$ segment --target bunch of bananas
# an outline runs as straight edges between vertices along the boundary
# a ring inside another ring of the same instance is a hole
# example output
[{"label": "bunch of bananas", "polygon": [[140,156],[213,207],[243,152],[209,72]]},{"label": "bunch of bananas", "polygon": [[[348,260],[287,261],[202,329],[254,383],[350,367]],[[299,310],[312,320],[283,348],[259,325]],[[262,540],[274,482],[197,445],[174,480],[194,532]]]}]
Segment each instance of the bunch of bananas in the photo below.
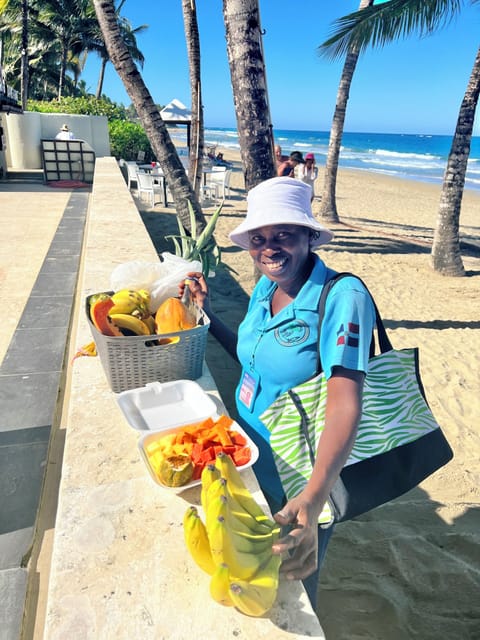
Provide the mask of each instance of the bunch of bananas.
[{"label": "bunch of bananas", "polygon": [[135,335],[150,335],[155,334],[155,321],[149,309],[150,297],[149,291],[144,289],[136,291],[135,290],[123,289],[112,295],[111,299],[114,305],[110,310],[108,314],[112,321],[121,331],[126,330],[131,332]]},{"label": "bunch of bananas", "polygon": [[123,289],[111,295],[107,294],[98,294],[94,300],[90,299],[90,318],[98,330],[106,335],[152,335],[156,333],[155,320],[149,309],[150,297],[149,291],[144,289],[140,290]]},{"label": "bunch of bananas", "polygon": [[272,553],[272,546],[280,535],[280,527],[272,520],[266,516],[245,485],[235,465],[227,454],[219,453],[214,464],[207,465],[202,472],[201,502],[206,518],[206,525],[202,520],[195,506],[189,506],[184,517],[184,531],[186,546],[197,565],[211,576],[210,593],[215,601],[225,606],[233,606],[249,616],[262,616],[273,606],[277,593],[281,557]]}]

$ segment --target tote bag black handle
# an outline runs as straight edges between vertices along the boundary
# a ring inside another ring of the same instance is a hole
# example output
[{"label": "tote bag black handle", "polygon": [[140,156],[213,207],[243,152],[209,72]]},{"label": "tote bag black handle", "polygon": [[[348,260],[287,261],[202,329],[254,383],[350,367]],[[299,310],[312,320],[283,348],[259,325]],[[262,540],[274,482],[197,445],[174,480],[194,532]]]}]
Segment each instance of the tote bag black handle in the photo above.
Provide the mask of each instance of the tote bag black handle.
[{"label": "tote bag black handle", "polygon": [[[374,299],[365,283],[357,276],[348,272],[342,272],[333,275],[330,279],[325,282],[319,301],[318,308],[318,321],[319,327],[318,332],[317,355],[317,374],[323,370],[320,353],[320,344],[321,328],[325,312],[325,307],[327,296],[335,284],[344,277],[352,277],[362,283],[366,290],[374,306],[376,321],[376,328],[380,353],[384,353],[393,349],[393,347],[388,336],[383,322]],[[375,334],[373,331],[370,347],[370,359],[375,355]]]}]

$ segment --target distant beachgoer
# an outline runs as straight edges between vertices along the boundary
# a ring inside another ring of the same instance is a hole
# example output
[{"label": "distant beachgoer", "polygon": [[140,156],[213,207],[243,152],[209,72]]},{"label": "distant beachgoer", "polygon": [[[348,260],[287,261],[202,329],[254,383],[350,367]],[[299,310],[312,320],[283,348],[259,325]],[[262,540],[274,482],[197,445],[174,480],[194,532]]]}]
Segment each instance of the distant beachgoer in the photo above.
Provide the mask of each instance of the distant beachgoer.
[{"label": "distant beachgoer", "polygon": [[75,139],[75,135],[73,133],[69,128],[67,124],[63,124],[60,130],[55,137],[56,140],[70,140]]},{"label": "distant beachgoer", "polygon": [[318,176],[318,168],[316,167],[314,154],[310,152],[305,155],[305,163],[297,165],[295,172],[295,177],[310,186],[312,190],[312,201],[315,195],[314,184]]},{"label": "distant beachgoer", "polygon": [[277,165],[277,166],[288,159],[288,156],[282,155],[282,150],[281,146],[277,144],[274,148],[275,158]]},{"label": "distant beachgoer", "polygon": [[290,155],[285,161],[278,165],[277,172],[277,176],[282,177],[294,177],[295,169],[299,164],[303,164],[304,160],[302,154],[298,151],[293,151]]}]

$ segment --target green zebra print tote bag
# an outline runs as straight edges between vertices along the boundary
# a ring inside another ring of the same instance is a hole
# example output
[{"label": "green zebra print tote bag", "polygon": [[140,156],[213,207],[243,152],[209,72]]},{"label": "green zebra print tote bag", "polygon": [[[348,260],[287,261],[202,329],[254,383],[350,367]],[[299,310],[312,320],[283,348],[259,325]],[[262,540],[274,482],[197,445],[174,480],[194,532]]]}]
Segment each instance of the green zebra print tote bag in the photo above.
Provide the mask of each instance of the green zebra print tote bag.
[{"label": "green zebra print tote bag", "polygon": [[[388,502],[410,490],[453,458],[453,452],[427,404],[420,376],[417,348],[394,350],[388,337],[375,302],[376,326],[380,353],[376,356],[373,336],[368,371],[364,384],[361,419],[354,446],[318,521],[326,525],[350,519]],[[287,498],[292,498],[304,488],[311,474],[319,441],[324,427],[327,385],[318,353],[319,374],[283,394],[262,414],[261,419],[270,432],[270,442],[278,472]],[[326,296],[340,278],[352,275],[346,272],[335,276],[325,285],[319,303],[319,326],[323,319]]]}]

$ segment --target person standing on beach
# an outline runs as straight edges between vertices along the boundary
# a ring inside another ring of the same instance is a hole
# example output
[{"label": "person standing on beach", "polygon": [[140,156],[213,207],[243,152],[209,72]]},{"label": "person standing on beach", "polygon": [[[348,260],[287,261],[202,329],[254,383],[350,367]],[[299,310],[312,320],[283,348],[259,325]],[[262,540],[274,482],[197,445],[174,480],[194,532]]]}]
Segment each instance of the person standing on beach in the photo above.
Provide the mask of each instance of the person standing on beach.
[{"label": "person standing on beach", "polygon": [[277,176],[282,177],[294,177],[295,169],[299,164],[303,164],[304,160],[302,154],[298,151],[293,151],[290,155],[286,160],[278,165],[277,170]]},{"label": "person standing on beach", "polygon": [[277,164],[277,166],[288,159],[288,156],[286,156],[282,155],[282,150],[281,146],[277,144],[274,148],[275,159]]},{"label": "person standing on beach", "polygon": [[312,191],[312,201],[315,195],[314,186],[315,181],[318,176],[318,168],[316,167],[314,154],[310,152],[305,155],[305,164],[300,164],[296,167],[295,176],[297,178],[311,187]]},{"label": "person standing on beach", "polygon": [[[318,343],[319,322],[318,305],[323,286],[334,274],[315,252],[318,247],[330,241],[334,235],[314,218],[311,207],[311,187],[297,179],[278,176],[261,183],[248,192],[246,218],[229,236],[233,243],[248,251],[261,276],[254,289],[245,316],[236,335],[211,310],[205,277],[200,273],[189,273],[189,287],[194,300],[209,316],[211,333],[232,357],[240,361],[242,372],[236,391],[237,420],[259,448],[260,456],[253,469],[277,523],[290,527],[288,535],[275,542],[273,552],[285,556],[280,570],[289,579],[302,579],[312,605],[316,607],[319,573],[334,525],[318,525],[318,518],[353,446],[361,414],[363,382],[368,367],[370,343],[375,319],[373,302],[362,283],[351,277],[344,277],[327,298],[319,348]],[[294,499],[286,500],[270,444],[270,434],[260,417],[281,394],[316,375],[318,348],[327,380],[326,423],[318,448],[312,474],[305,488]],[[181,296],[186,285],[183,281],[179,287]]]}]

